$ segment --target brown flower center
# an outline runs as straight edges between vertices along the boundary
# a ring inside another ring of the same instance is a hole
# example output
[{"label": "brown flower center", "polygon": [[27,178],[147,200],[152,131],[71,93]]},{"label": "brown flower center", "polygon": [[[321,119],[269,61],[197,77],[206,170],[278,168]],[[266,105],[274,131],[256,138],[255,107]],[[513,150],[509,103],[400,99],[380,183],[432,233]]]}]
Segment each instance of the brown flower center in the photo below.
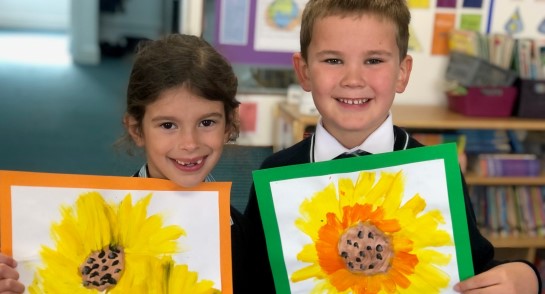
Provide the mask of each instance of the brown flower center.
[{"label": "brown flower center", "polygon": [[89,289],[94,289],[101,291],[112,288],[118,283],[123,273],[124,267],[124,253],[123,248],[110,245],[99,251],[92,252],[86,259],[85,261],[79,268],[80,274],[81,272],[83,286]]},{"label": "brown flower center", "polygon": [[393,255],[393,250],[390,244],[390,238],[372,224],[360,222],[358,224],[347,229],[340,237],[338,245],[338,253],[343,260],[348,271],[353,273],[370,275],[388,272],[390,265],[390,261]]}]

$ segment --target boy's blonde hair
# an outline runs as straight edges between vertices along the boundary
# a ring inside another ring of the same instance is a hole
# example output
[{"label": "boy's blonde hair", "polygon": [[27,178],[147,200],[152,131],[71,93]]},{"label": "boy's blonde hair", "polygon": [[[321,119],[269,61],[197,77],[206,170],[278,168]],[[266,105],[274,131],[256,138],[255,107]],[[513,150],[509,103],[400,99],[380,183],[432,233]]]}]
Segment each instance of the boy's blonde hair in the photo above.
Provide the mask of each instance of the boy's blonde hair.
[{"label": "boy's blonde hair", "polygon": [[307,61],[307,55],[308,47],[312,39],[314,24],[319,19],[330,16],[338,16],[343,17],[358,16],[369,14],[390,20],[394,23],[397,29],[396,41],[400,52],[400,60],[403,60],[407,54],[409,37],[409,26],[411,15],[405,0],[310,0],[306,5],[303,13],[300,34],[300,40],[301,54],[304,60]]}]

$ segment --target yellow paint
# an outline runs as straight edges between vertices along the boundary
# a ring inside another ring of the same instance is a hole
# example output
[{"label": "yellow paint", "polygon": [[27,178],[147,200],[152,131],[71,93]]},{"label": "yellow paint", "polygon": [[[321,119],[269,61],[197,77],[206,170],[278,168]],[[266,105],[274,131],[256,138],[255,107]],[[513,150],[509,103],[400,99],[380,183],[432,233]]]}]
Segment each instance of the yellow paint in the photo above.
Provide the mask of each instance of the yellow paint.
[{"label": "yellow paint", "polygon": [[[316,281],[312,293],[438,293],[449,284],[450,277],[438,267],[450,263],[451,256],[433,249],[437,247],[453,246],[452,238],[447,232],[439,229],[438,225],[445,222],[439,210],[424,211],[426,204],[425,200],[417,194],[401,205],[404,192],[405,180],[402,173],[380,173],[379,177],[373,172],[361,172],[355,184],[349,179],[339,179],[337,192],[332,184],[303,202],[300,207],[301,216],[296,221],[296,226],[311,238],[313,242],[304,246],[297,256],[298,260],[308,265],[297,270],[291,276],[292,282],[299,282],[310,279]],[[390,238],[394,253],[390,261],[390,268],[384,273],[371,275],[355,274],[347,270],[337,251],[338,241],[344,231],[361,222],[367,222],[375,226]]]},{"label": "yellow paint", "polygon": [[54,248],[43,246],[40,254],[43,264],[37,271],[34,279],[28,290],[32,293],[98,293],[93,289],[88,289],[83,286],[79,268],[89,254],[110,245],[116,245],[123,248],[125,255],[125,268],[117,284],[104,293],[219,293],[212,286],[212,281],[198,281],[197,273],[189,271],[186,265],[176,265],[172,260],[171,255],[181,250],[177,240],[186,233],[180,226],[163,226],[162,215],[147,216],[147,208],[151,200],[151,194],[133,204],[130,193],[118,205],[106,203],[98,192],[90,192],[80,196],[74,206],[61,207],[61,222],[51,225],[51,232]]}]

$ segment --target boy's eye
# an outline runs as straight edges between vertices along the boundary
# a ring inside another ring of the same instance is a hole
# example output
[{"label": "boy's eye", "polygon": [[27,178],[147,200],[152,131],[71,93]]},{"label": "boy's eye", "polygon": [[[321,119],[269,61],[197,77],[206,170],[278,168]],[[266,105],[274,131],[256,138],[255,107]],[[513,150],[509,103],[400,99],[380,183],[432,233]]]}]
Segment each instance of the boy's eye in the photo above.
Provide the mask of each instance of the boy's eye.
[{"label": "boy's eye", "polygon": [[168,122],[164,122],[166,123],[162,123],[160,126],[165,129],[168,129],[169,130],[174,128],[175,127],[174,123]]},{"label": "boy's eye", "polygon": [[364,63],[369,64],[378,64],[382,63],[382,60],[373,58],[369,59]]},{"label": "boy's eye", "polygon": [[200,125],[206,127],[207,127],[211,126],[215,124],[215,121],[213,120],[208,119],[206,120],[201,121]]},{"label": "boy's eye", "polygon": [[340,64],[343,62],[340,59],[332,58],[328,59],[326,59],[325,62],[331,64]]}]

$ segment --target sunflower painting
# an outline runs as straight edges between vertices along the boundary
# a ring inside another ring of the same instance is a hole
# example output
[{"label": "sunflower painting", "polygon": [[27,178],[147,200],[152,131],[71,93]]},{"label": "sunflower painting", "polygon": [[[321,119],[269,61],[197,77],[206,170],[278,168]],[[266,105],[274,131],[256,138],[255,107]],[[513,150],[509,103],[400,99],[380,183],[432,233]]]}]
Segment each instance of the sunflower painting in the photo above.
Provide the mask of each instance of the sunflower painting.
[{"label": "sunflower painting", "polygon": [[[231,279],[229,222],[228,183],[212,183],[190,190],[181,190],[166,180],[88,176],[42,174],[0,171],[0,192],[10,191],[11,197],[2,197],[1,239],[2,252],[11,254],[18,260],[21,279],[27,286],[28,293],[228,293],[232,293]],[[59,177],[64,181],[80,184],[57,187]],[[126,187],[137,187],[133,191]]]},{"label": "sunflower painting", "polygon": [[449,144],[442,146],[425,147],[406,151],[258,171],[254,173],[260,208],[262,212],[270,258],[277,290],[284,293],[449,293],[455,283],[472,275],[471,258],[463,198],[455,147]]}]

